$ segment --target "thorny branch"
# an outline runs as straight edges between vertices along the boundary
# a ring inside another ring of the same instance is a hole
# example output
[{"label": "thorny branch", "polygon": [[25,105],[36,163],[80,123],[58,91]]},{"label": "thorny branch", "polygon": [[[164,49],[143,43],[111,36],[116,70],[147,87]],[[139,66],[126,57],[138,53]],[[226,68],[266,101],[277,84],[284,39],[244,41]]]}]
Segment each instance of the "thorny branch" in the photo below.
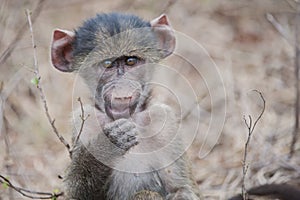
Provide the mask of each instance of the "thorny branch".
[{"label": "thorny branch", "polygon": [[54,193],[46,192],[41,192],[33,191],[19,187],[16,186],[11,183],[8,179],[1,175],[0,176],[0,183],[5,186],[11,188],[25,197],[27,197],[33,199],[56,199],[60,196],[63,196],[63,192],[57,192],[59,193],[52,192]]},{"label": "thorny branch", "polygon": [[265,110],[265,107],[266,103],[264,98],[261,92],[257,90],[252,90],[258,93],[263,102],[263,107],[261,112],[253,124],[253,120],[251,116],[249,115],[248,114],[249,122],[247,122],[247,120],[244,115],[244,122],[248,130],[248,135],[247,140],[245,144],[245,147],[243,159],[243,168],[242,187],[242,195],[244,200],[248,199],[247,198],[247,195],[245,187],[245,177],[248,169],[247,158],[248,148],[250,143],[251,137],[256,126],[258,122],[261,118]]},{"label": "thorny branch", "polygon": [[66,147],[70,154],[70,146],[67,142],[58,131],[55,125],[55,119],[52,119],[49,112],[47,103],[46,98],[42,89],[40,81],[41,81],[41,77],[39,71],[37,59],[36,50],[36,45],[35,43],[33,31],[31,18],[30,16],[30,12],[27,8],[26,13],[29,25],[31,38],[32,40],[33,53],[34,61],[34,73],[36,77],[36,86],[39,91],[40,95],[47,118],[54,132],[59,139],[62,144]]}]

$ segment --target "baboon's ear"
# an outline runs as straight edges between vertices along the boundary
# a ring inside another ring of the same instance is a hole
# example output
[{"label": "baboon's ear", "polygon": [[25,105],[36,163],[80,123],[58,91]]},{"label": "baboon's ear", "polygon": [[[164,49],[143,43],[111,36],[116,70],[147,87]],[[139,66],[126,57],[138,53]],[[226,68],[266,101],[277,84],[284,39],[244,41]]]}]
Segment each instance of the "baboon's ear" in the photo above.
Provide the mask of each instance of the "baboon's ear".
[{"label": "baboon's ear", "polygon": [[72,72],[73,70],[71,64],[72,58],[73,60],[72,53],[73,49],[72,44],[74,40],[75,36],[75,33],[71,31],[56,29],[53,33],[53,38],[51,48],[51,61],[54,67],[61,71],[66,72]]},{"label": "baboon's ear", "polygon": [[175,43],[176,43],[174,31],[170,25],[170,24],[166,15],[164,14],[163,14],[157,18],[153,19],[150,23],[159,40],[161,47],[161,48],[163,51],[164,52],[163,57],[166,57],[173,53],[173,52],[175,48]]}]

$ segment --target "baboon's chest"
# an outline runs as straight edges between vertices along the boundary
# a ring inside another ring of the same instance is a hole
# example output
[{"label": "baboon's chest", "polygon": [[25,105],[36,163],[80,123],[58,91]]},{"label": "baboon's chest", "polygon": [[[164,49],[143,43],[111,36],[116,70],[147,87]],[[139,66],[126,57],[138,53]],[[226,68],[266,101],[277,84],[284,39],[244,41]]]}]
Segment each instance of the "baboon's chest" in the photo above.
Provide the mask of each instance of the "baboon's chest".
[{"label": "baboon's chest", "polygon": [[159,176],[159,172],[157,171],[150,172],[146,173],[130,173],[122,172],[114,170],[111,177],[108,192],[108,196],[113,197],[110,199],[130,199],[138,192],[143,190],[147,190],[157,192],[162,196],[166,195],[165,187],[164,189],[163,183]]}]

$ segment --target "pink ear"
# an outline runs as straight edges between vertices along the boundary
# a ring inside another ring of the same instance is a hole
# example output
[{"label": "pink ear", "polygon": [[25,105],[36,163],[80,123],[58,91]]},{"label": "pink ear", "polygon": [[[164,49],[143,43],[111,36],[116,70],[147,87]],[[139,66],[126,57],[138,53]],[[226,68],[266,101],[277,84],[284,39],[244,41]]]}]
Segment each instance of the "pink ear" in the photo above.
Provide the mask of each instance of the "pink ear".
[{"label": "pink ear", "polygon": [[70,31],[57,29],[53,31],[53,38],[51,48],[51,60],[54,67],[61,71],[65,72],[69,72],[73,71],[73,69],[71,65],[72,57],[72,49],[73,51],[72,42],[73,42],[75,37],[75,33]]},{"label": "pink ear", "polygon": [[155,33],[156,33],[160,43],[160,47],[163,51],[163,57],[166,57],[173,53],[175,46],[176,43],[174,31],[173,31],[172,27],[171,27],[167,17],[165,14],[163,14],[157,18],[153,19],[150,23]]}]

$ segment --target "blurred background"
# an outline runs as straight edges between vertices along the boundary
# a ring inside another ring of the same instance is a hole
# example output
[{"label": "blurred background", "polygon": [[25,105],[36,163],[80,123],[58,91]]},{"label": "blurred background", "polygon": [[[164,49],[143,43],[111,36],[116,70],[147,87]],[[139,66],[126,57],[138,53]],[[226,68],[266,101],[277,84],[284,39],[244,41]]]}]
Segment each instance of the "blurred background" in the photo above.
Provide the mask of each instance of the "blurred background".
[{"label": "blurred background", "polygon": [[[294,62],[295,56],[295,15],[297,8],[296,2],[292,0],[173,0],[164,1],[154,0],[145,1],[139,0],[117,0],[113,1],[83,0],[71,0],[67,1],[55,0],[0,0],[0,7],[0,118],[0,174],[8,178],[16,185],[32,190],[52,192],[57,189],[62,191],[62,180],[57,177],[63,176],[70,159],[67,151],[54,134],[46,117],[38,91],[32,82],[34,66],[33,52],[29,28],[25,13],[26,9],[32,10],[33,27],[42,86],[44,90],[50,112],[60,133],[69,141],[71,137],[70,130],[70,118],[74,100],[78,97],[71,91],[77,83],[84,102],[90,101],[84,94],[86,90],[77,79],[76,75],[58,72],[51,66],[49,53],[53,29],[58,28],[73,30],[86,19],[94,16],[98,13],[115,11],[135,14],[147,20],[151,20],[163,13],[167,14],[174,29],[189,36],[206,50],[219,71],[215,79],[222,80],[226,95],[226,101],[216,101],[215,108],[226,112],[221,131],[206,139],[201,133],[206,133],[210,126],[210,118],[212,114],[212,106],[211,95],[202,76],[195,76],[192,67],[181,67],[189,65],[175,56],[169,57],[164,63],[177,69],[197,88],[197,104],[201,111],[201,120],[198,132],[188,150],[195,179],[205,199],[225,199],[241,191],[243,156],[248,133],[243,117],[250,115],[255,119],[262,110],[263,104],[258,94],[251,90],[261,91],[266,101],[265,112],[254,130],[249,147],[247,162],[249,166],[245,180],[247,188],[268,183],[288,183],[300,186],[300,142],[295,143],[295,155],[290,159],[288,158],[294,129],[295,101],[296,97],[295,88],[296,83]],[[0,199],[26,199],[19,194],[8,189],[0,184]],[[194,99],[187,98],[184,111],[189,113],[185,119],[187,125],[197,116],[193,108]],[[276,20],[283,32],[278,32],[271,20]],[[187,97],[184,89],[177,87],[181,95]],[[171,82],[177,82],[176,76],[169,78]],[[211,82],[215,77],[207,77]],[[74,106],[79,107],[78,103],[74,101]],[[266,14],[272,22],[268,21]]]}]

